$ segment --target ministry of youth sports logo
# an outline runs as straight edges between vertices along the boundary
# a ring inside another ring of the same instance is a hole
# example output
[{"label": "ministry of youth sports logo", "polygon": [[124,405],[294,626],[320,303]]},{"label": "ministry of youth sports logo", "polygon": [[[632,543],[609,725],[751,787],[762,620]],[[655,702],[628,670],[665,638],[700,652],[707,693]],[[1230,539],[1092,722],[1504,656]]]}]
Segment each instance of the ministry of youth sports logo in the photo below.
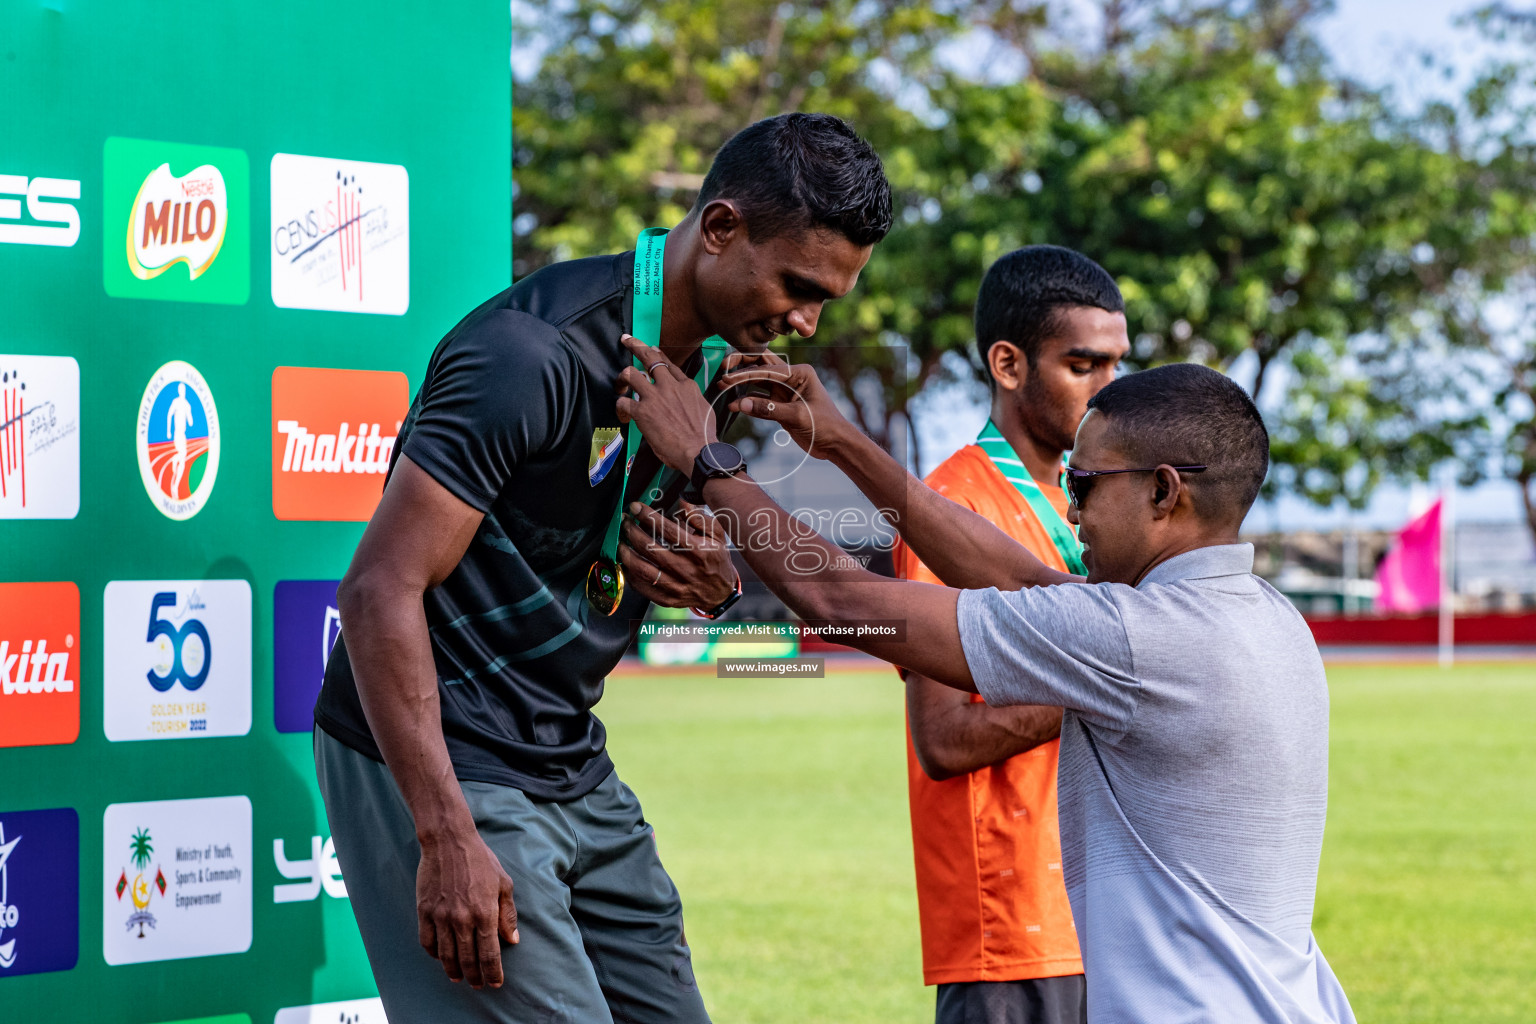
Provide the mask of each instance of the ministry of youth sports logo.
[{"label": "ministry of youth sports logo", "polygon": [[178,360],[166,363],[154,373],[143,395],[138,417],[136,445],[141,476],[149,497],[162,514],[176,521],[187,520],[202,510],[214,488],[220,453],[220,431],[217,411],[211,391],[201,374],[190,364]]}]

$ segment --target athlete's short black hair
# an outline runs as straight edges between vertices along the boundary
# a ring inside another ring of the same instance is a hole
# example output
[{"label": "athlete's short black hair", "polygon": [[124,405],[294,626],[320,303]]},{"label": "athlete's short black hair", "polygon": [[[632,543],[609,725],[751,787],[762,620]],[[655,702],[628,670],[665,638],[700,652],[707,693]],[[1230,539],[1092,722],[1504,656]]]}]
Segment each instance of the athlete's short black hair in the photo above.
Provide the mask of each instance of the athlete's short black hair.
[{"label": "athlete's short black hair", "polygon": [[1269,436],[1260,413],[1244,389],[1222,373],[1195,363],[1169,364],[1124,376],[1105,386],[1088,401],[1088,409],[1098,411],[1110,424],[1110,444],[1136,467],[1163,465],[1207,465],[1204,473],[1187,476],[1196,510],[1202,518],[1212,522],[1240,522],[1258,495],[1268,469]]},{"label": "athlete's short black hair", "polygon": [[986,271],[975,306],[975,328],[978,347],[984,366],[989,366],[989,351],[997,341],[1006,340],[1022,349],[1030,366],[1035,365],[1042,342],[1060,328],[1061,313],[1073,308],[1094,307],[1113,313],[1124,312],[1124,300],[1114,280],[1099,264],[1075,250],[1053,245],[1033,245],[1017,249],[1001,257]]},{"label": "athlete's short black hair", "polygon": [[893,224],[891,191],[878,155],[846,122],[830,114],[786,113],[753,123],[732,136],[717,153],[696,200],[695,210],[720,197],[735,201],[744,216],[750,239],[771,238],[788,230],[819,226],[835,229],[858,246],[876,245],[888,232]]}]

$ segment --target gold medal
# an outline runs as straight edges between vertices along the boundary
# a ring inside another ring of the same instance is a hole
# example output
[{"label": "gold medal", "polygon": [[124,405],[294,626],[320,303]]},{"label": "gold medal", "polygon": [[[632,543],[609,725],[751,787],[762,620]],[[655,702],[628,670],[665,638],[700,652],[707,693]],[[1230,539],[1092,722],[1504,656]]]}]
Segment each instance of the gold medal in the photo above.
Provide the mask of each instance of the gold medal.
[{"label": "gold medal", "polygon": [[605,558],[599,558],[590,566],[585,585],[585,595],[589,603],[602,614],[610,616],[615,613],[623,599],[625,584],[622,566]]}]

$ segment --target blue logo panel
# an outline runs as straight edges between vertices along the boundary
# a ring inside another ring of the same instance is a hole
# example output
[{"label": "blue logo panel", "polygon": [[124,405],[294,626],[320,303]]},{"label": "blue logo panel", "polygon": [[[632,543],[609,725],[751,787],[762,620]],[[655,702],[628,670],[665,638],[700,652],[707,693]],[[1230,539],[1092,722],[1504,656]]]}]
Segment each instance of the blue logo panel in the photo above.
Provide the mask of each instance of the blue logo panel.
[{"label": "blue logo panel", "polygon": [[0,977],[68,970],[77,964],[79,940],[79,821],[73,808],[0,813]]},{"label": "blue logo panel", "polygon": [[339,581],[279,581],[274,590],[274,721],[278,732],[310,732],[313,727],[313,711],[331,651],[340,633],[340,623],[336,597]]}]

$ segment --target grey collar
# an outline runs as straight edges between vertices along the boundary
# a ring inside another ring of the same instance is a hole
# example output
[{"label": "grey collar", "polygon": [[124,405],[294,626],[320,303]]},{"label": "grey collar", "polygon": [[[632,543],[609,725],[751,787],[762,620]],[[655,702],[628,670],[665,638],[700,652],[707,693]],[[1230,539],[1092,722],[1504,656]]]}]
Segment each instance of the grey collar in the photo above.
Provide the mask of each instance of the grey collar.
[{"label": "grey collar", "polygon": [[1189,580],[1251,574],[1254,562],[1254,547],[1249,542],[1227,545],[1216,545],[1199,548],[1179,554],[1153,567],[1139,583],[1138,588],[1151,584],[1169,584]]}]

